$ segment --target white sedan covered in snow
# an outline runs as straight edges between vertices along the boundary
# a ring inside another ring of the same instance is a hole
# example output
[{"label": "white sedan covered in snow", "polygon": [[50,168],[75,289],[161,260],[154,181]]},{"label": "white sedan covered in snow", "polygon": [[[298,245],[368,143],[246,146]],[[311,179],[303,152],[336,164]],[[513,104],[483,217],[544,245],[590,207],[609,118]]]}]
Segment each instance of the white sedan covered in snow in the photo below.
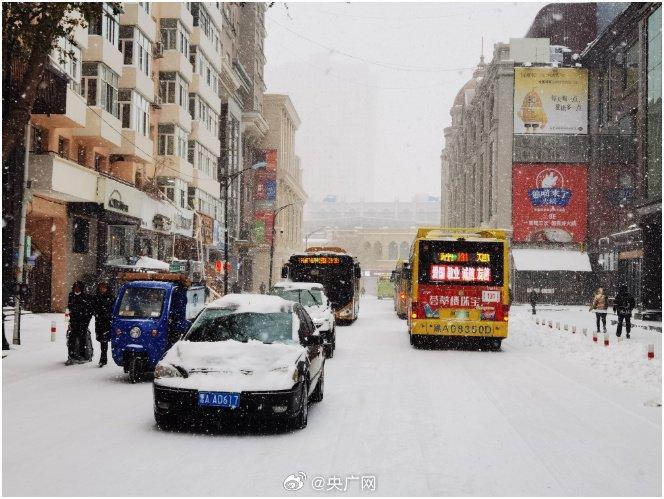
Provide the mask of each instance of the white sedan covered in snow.
[{"label": "white sedan covered in snow", "polygon": [[317,402],[323,399],[324,381],[324,359],[320,336],[316,334],[312,320],[301,305],[275,296],[244,294],[230,294],[209,304],[200,314],[182,340],[176,342],[156,368],[154,378],[154,411],[156,422],[161,427],[174,427],[191,419],[230,418],[237,416],[251,416],[287,419],[297,428],[304,428],[307,424],[309,401]]},{"label": "white sedan covered in snow", "polygon": [[309,314],[322,337],[324,341],[324,351],[327,358],[332,358],[336,343],[335,326],[335,316],[330,301],[325,293],[324,287],[321,283],[293,282],[288,281],[277,283],[273,286],[272,293],[285,299],[300,303]]}]

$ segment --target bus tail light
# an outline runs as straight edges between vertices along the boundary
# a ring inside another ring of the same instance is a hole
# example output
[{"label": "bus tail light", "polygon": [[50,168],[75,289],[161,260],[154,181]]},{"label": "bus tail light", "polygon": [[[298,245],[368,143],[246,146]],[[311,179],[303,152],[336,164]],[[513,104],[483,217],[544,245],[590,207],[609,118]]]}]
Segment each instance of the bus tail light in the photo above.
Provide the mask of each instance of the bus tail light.
[{"label": "bus tail light", "polygon": [[412,302],[411,307],[411,318],[414,319],[418,319],[417,310],[418,303],[416,302]]},{"label": "bus tail light", "polygon": [[503,304],[503,321],[508,321],[509,319],[509,311],[510,305],[508,304]]}]

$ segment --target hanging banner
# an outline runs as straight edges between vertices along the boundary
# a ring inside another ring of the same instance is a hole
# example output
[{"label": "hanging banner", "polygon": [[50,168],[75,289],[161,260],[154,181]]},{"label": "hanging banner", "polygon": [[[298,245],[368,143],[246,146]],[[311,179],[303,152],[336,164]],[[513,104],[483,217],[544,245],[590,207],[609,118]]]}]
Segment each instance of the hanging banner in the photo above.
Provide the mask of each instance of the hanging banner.
[{"label": "hanging banner", "polygon": [[514,90],[514,134],[587,134],[588,110],[588,76],[587,69],[579,68],[516,67],[515,71]]},{"label": "hanging banner", "polygon": [[512,208],[513,228],[513,241],[568,243],[572,242],[584,243],[586,235],[587,205],[587,169],[586,165],[560,164],[513,164],[513,204]]}]

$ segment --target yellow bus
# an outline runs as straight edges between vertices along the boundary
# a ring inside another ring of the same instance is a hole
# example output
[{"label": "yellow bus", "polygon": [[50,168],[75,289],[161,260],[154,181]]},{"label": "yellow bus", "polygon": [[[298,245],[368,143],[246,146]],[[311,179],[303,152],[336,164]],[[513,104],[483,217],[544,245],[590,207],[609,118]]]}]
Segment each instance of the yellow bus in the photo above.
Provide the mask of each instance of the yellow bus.
[{"label": "yellow bus", "polygon": [[408,314],[408,297],[410,292],[409,287],[410,276],[409,271],[408,262],[398,260],[394,271],[392,271],[392,279],[394,286],[394,309],[398,318],[405,320]]},{"label": "yellow bus", "polygon": [[509,251],[506,231],[492,229],[433,228],[419,228],[415,239],[410,261],[411,289],[409,299],[408,324],[411,346],[420,347],[426,338],[439,337],[450,339],[469,338],[477,339],[490,349],[500,350],[502,339],[507,338],[510,299],[509,286]]}]

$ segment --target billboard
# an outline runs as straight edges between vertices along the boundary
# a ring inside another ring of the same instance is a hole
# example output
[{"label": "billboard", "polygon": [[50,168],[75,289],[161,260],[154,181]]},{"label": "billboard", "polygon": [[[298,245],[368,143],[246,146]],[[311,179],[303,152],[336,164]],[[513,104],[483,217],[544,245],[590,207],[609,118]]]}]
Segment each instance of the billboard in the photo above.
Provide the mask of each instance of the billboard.
[{"label": "billboard", "polygon": [[580,68],[519,67],[515,69],[514,92],[514,134],[587,134],[588,98],[588,74],[586,69]]},{"label": "billboard", "polygon": [[277,186],[277,149],[268,149],[263,151],[266,165],[265,169],[257,170],[254,174],[254,240],[258,243],[271,242],[272,236],[272,215],[276,206]]},{"label": "billboard", "polygon": [[256,211],[254,214],[254,237],[256,243],[266,243],[271,244],[273,235],[272,233],[273,229],[273,211]]},{"label": "billboard", "polygon": [[587,207],[587,166],[583,164],[529,164],[514,164],[512,189],[513,195],[512,213],[513,231],[513,241],[528,242],[553,242],[557,243],[574,242],[583,243],[586,235]]}]

